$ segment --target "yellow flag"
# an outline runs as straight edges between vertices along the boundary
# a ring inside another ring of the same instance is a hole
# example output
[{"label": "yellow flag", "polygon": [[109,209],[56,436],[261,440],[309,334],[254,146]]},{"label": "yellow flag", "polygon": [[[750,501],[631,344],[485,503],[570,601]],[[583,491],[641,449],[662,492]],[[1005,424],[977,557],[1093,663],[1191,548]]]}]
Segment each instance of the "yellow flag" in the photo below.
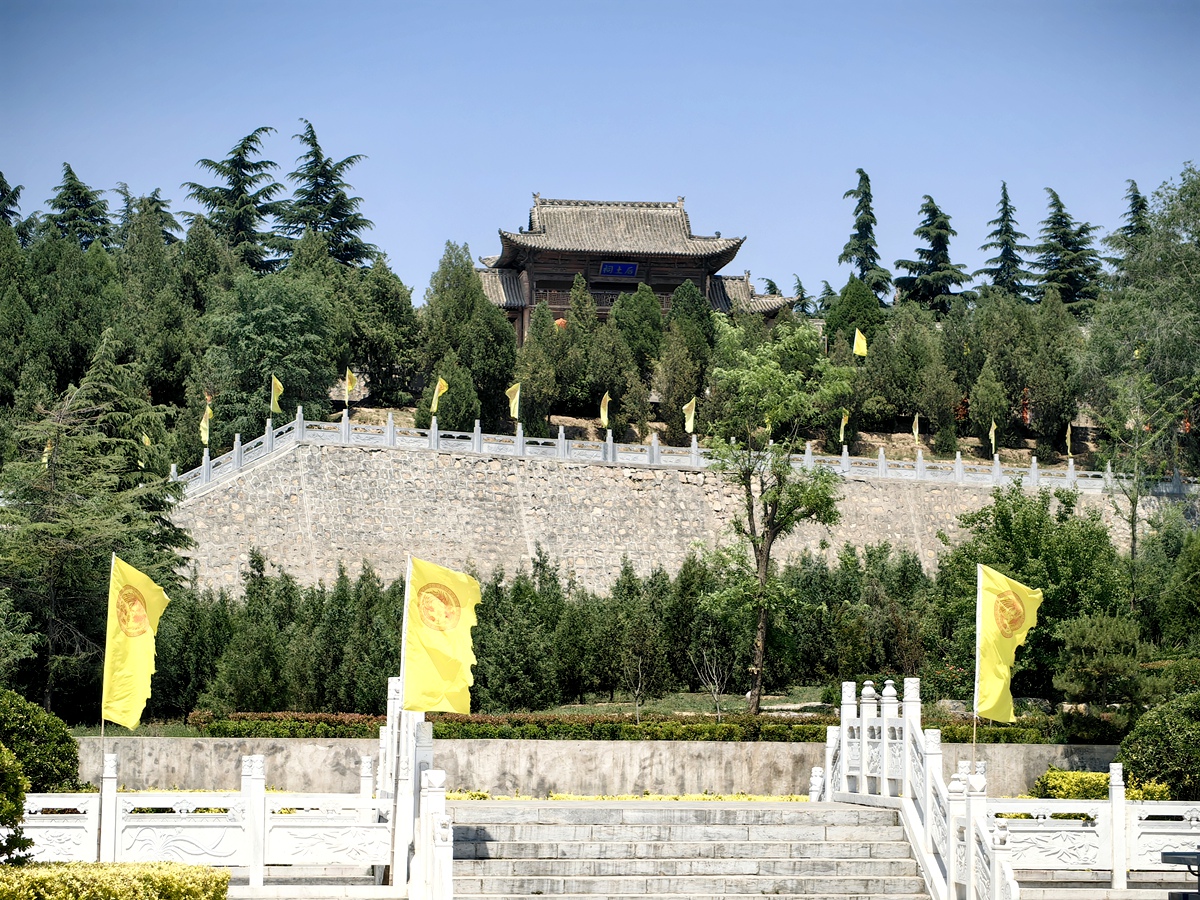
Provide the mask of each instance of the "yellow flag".
[{"label": "yellow flag", "polygon": [[270,411],[274,413],[283,413],[278,402],[284,388],[279,379],[272,373],[271,380],[271,392]]},{"label": "yellow flag", "polygon": [[996,452],[996,440],[995,436],[996,430],[996,424],[993,418],[989,432],[989,437],[992,449],[992,455],[995,456]]},{"label": "yellow flag", "polygon": [[345,376],[345,402],[348,407],[351,392],[357,387],[358,380],[356,376],[348,366]]},{"label": "yellow flag", "polygon": [[681,408],[685,416],[685,431],[691,435],[694,431],[694,424],[697,399],[695,396]]},{"label": "yellow flag", "polygon": [[411,711],[430,711],[439,710],[470,714],[469,688],[473,683],[472,667],[476,660],[472,645],[471,629],[476,623],[475,607],[481,599],[479,583],[470,576],[412,557],[406,586],[404,644],[402,657],[403,679],[403,709]]},{"label": "yellow flag", "polygon": [[206,407],[199,424],[199,432],[202,443],[205,447],[209,447],[210,429],[210,422],[213,416],[211,405],[211,398],[206,398]]},{"label": "yellow flag", "polygon": [[1069,422],[1066,429],[1066,448],[1068,457],[1072,457],[1072,430],[1071,425]]},{"label": "yellow flag", "polygon": [[914,442],[919,445],[920,441],[919,434],[919,413],[914,413],[912,432],[914,438]]},{"label": "yellow flag", "polygon": [[[144,431],[141,436],[143,445],[148,448],[151,447],[152,443],[151,438]],[[138,466],[141,470],[145,468],[145,459],[138,459]]]},{"label": "yellow flag", "polygon": [[434,391],[431,406],[431,413],[436,414],[438,410],[439,398],[443,394],[448,390],[448,384],[443,378],[439,377]]},{"label": "yellow flag", "polygon": [[853,353],[857,356],[867,357],[867,342],[865,337],[860,330],[856,327],[854,340]]},{"label": "yellow flag", "polygon": [[521,388],[521,383],[517,382],[504,392],[509,400],[510,417],[516,420],[519,416],[519,407]]},{"label": "yellow flag", "polygon": [[44,468],[48,468],[48,462],[54,450],[54,443],[52,437],[46,443],[42,457],[42,463]]},{"label": "yellow flag", "polygon": [[109,590],[106,648],[104,662],[102,698],[102,718],[135,730],[151,690],[151,677],[155,670],[155,637],[159,620],[169,601],[162,589],[146,575],[113,554]]},{"label": "yellow flag", "polygon": [[977,716],[1004,722],[1015,722],[1010,685],[1016,648],[1024,643],[1028,631],[1037,624],[1037,611],[1042,601],[1042,591],[1031,589],[980,563],[977,567],[977,637],[974,709]]},{"label": "yellow flag", "polygon": [[608,409],[610,401],[610,395],[607,390],[601,401],[600,408],[600,422],[602,428],[607,429],[609,424],[608,413]]},{"label": "yellow flag", "polygon": [[849,420],[849,411],[845,409],[841,421],[841,425],[839,435],[839,443],[844,444],[845,440],[844,433]]}]

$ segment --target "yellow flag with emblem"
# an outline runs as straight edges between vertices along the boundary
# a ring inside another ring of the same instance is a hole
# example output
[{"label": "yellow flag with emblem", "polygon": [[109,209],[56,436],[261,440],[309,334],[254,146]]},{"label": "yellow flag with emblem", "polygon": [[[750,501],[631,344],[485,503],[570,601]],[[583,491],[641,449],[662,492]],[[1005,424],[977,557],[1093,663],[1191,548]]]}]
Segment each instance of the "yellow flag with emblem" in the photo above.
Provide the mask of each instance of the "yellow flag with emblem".
[{"label": "yellow flag with emblem", "polygon": [[199,428],[200,436],[203,446],[208,447],[210,436],[210,423],[213,416],[211,405],[211,398],[206,397],[206,407],[200,421]]},{"label": "yellow flag with emblem", "polygon": [[472,644],[471,628],[476,624],[475,606],[481,601],[479,582],[468,575],[422,560],[410,558],[406,590],[402,660],[403,678],[403,706],[405,710],[422,712],[438,710],[470,714],[469,688],[473,683],[472,667],[476,660]]},{"label": "yellow flag with emblem", "polygon": [[1027,632],[1037,624],[1037,612],[1042,600],[1042,591],[1032,589],[1003,575],[990,567],[977,564],[976,670],[974,700],[974,711],[977,716],[1003,722],[1015,722],[1011,688],[1011,676],[1017,647],[1024,644]]},{"label": "yellow flag with emblem", "polygon": [[272,373],[271,380],[271,390],[270,411],[274,413],[282,413],[279,403],[279,399],[283,392],[284,388],[280,380]]},{"label": "yellow flag with emblem", "polygon": [[697,398],[694,396],[689,402],[682,407],[682,411],[685,416],[685,421],[684,425],[686,433],[690,434],[694,433],[695,416]]},{"label": "yellow flag with emblem", "polygon": [[602,428],[607,429],[609,424],[608,411],[610,400],[610,395],[607,390],[600,403],[600,422]]},{"label": "yellow flag with emblem", "polygon": [[110,578],[106,646],[104,662],[102,697],[102,717],[133,730],[137,727],[146,702],[151,692],[151,677],[155,670],[155,637],[159,620],[169,601],[161,587],[143,573],[113,554]]},{"label": "yellow flag with emblem", "polygon": [[519,409],[521,389],[521,383],[517,382],[505,391],[505,393],[509,401],[510,417],[514,419],[519,418]]},{"label": "yellow flag with emblem", "polygon": [[867,342],[864,334],[856,327],[854,340],[853,353],[857,356],[867,357]]},{"label": "yellow flag with emblem", "polygon": [[444,394],[448,389],[448,384],[443,378],[439,377],[433,393],[430,410],[432,414],[437,414],[440,396]]}]

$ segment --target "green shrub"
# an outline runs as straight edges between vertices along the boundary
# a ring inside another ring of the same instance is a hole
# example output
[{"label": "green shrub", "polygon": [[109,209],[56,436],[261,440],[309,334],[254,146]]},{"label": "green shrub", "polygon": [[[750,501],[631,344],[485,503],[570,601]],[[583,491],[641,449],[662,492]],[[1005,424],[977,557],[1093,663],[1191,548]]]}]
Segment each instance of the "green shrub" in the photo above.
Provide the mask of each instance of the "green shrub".
[{"label": "green shrub", "polygon": [[385,717],[354,713],[309,713],[289,712],[233,713],[219,717],[207,710],[192,712],[187,722],[208,737],[279,738],[378,738],[379,728],[385,724]]},{"label": "green shrub", "polygon": [[[1109,773],[1062,770],[1050,765],[1046,773],[1039,777],[1033,786],[1032,795],[1037,798],[1058,799],[1102,800],[1108,799],[1110,778]],[[1130,782],[1126,789],[1126,799],[1135,801],[1156,800],[1170,800],[1169,786],[1157,781],[1150,780],[1145,782]]]},{"label": "green shrub", "polygon": [[1097,715],[1068,712],[1060,712],[1053,721],[1055,742],[1072,744],[1118,744],[1131,731],[1128,717],[1119,713],[1104,713]]},{"label": "green shrub", "polygon": [[1174,659],[1166,669],[1166,675],[1169,679],[1173,696],[1200,691],[1200,659]]},{"label": "green shrub", "polygon": [[124,863],[120,864],[68,863],[36,864],[19,868],[0,867],[0,900],[77,900],[82,897],[92,900],[223,900],[228,894],[229,872],[207,867],[164,862],[160,863]]},{"label": "green shrub", "polygon": [[1173,799],[1188,801],[1200,800],[1200,690],[1179,697],[1156,707],[1145,713],[1122,743],[1117,760],[1123,763],[1131,779],[1141,782],[1158,781],[1168,785]]},{"label": "green shrub", "polygon": [[12,752],[0,743],[0,864],[6,865],[21,864],[30,859],[25,852],[32,845],[32,841],[24,836],[21,826],[24,813],[24,804],[28,783],[23,773],[19,762]]},{"label": "green shrub", "polygon": [[13,691],[0,691],[0,743],[9,748],[19,761],[24,774],[28,778],[30,792],[70,791],[78,788],[78,747],[65,722],[38,706],[25,700]]}]

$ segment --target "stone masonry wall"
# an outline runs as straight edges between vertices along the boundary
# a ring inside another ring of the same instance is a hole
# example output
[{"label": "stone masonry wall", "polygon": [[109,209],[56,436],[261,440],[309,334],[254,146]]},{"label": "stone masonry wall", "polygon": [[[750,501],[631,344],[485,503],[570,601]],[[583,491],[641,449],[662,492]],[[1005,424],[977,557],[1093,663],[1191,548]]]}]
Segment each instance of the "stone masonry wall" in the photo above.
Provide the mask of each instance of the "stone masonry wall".
[{"label": "stone masonry wall", "polygon": [[[693,547],[709,547],[731,539],[730,524],[741,501],[717,473],[537,459],[351,447],[303,445],[245,468],[236,478],[216,483],[190,496],[176,510],[174,522],[190,530],[197,544],[190,555],[202,585],[236,587],[252,546],[303,583],[332,582],[341,561],[353,575],[366,559],[387,582],[403,576],[408,554],[488,577],[497,565],[510,574],[529,564],[538,545],[588,589],[604,590],[614,582],[624,556],[643,575],[660,565],[673,574]],[[939,530],[953,539],[962,536],[956,517],[988,503],[989,488],[929,482],[850,479],[842,485],[841,523],[831,529],[806,524],[777,546],[776,560],[808,550],[833,554],[846,542],[859,547],[884,541],[916,551],[927,570],[933,570],[940,549]],[[1105,494],[1083,494],[1080,505],[1101,510],[1121,545],[1128,542]]]}]

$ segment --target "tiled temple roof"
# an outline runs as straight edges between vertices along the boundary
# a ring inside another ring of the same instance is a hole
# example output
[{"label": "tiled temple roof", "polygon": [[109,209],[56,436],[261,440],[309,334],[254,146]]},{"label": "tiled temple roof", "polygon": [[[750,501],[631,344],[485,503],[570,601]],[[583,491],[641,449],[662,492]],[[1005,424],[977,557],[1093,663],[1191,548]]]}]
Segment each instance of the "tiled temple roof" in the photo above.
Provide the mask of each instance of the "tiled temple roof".
[{"label": "tiled temple roof", "polygon": [[646,254],[704,258],[715,272],[731,261],[745,239],[693,235],[682,197],[674,202],[587,201],[543,199],[535,193],[528,229],[515,233],[500,230],[502,249],[501,255],[482,260],[489,267],[505,268],[514,264],[524,252],[532,250],[601,253],[623,256]]},{"label": "tiled temple roof", "polygon": [[517,271],[509,269],[482,268],[476,270],[482,282],[485,294],[491,303],[505,309],[519,309],[524,307],[525,299],[520,282],[520,276]]},{"label": "tiled temple roof", "polygon": [[753,312],[771,315],[795,303],[795,299],[773,294],[763,295],[755,293],[749,271],[740,276],[713,276],[710,281],[709,299],[714,309],[721,312],[730,313],[737,311]]}]

